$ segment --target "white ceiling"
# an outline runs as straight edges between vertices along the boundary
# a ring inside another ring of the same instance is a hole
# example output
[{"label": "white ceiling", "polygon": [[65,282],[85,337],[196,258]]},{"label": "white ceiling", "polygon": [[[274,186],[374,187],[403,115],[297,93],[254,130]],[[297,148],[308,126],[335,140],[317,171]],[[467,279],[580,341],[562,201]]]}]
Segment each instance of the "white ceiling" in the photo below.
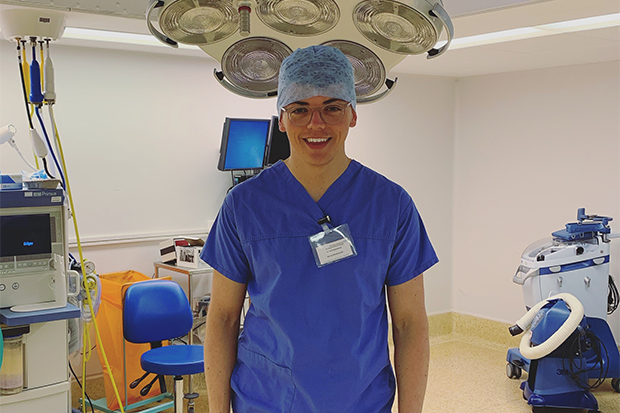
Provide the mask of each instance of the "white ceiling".
[{"label": "white ceiling", "polygon": [[[428,60],[423,56],[408,56],[392,70],[393,73],[403,73],[460,77],[590,63],[620,60],[620,26],[573,33],[561,34],[489,45],[451,50],[436,59]],[[452,18],[457,38],[498,31],[620,12],[620,0],[443,0],[443,4]],[[67,26],[148,34],[144,18],[148,0],[0,0],[0,10],[25,6],[57,9],[67,11]],[[211,58],[199,49],[186,50],[149,46],[134,46],[61,39],[59,44],[147,51],[170,54],[199,56],[213,62]]]}]

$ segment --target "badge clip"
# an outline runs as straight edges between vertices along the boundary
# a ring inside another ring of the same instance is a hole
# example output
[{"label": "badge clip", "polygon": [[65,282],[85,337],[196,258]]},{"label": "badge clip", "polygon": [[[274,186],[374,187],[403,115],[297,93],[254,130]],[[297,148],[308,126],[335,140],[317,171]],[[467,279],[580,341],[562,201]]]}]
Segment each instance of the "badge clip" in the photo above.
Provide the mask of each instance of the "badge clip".
[{"label": "badge clip", "polygon": [[322,227],[323,231],[309,237],[309,241],[311,245],[316,264],[320,268],[326,265],[334,263],[350,257],[356,256],[357,254],[349,228],[348,224],[344,224],[332,229],[328,227],[327,223],[331,224],[330,216],[326,215],[317,222]]}]

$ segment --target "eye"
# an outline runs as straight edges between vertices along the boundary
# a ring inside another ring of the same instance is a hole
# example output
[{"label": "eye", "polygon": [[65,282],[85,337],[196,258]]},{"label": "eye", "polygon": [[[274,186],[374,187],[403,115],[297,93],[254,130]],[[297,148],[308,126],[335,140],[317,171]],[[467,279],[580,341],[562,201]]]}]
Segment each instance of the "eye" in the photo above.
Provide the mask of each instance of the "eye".
[{"label": "eye", "polygon": [[291,114],[297,116],[302,116],[308,113],[309,112],[308,108],[302,107],[295,107],[297,108],[292,108],[290,111]]},{"label": "eye", "polygon": [[327,113],[338,113],[344,110],[343,109],[341,106],[337,105],[328,105],[323,108],[323,111]]}]

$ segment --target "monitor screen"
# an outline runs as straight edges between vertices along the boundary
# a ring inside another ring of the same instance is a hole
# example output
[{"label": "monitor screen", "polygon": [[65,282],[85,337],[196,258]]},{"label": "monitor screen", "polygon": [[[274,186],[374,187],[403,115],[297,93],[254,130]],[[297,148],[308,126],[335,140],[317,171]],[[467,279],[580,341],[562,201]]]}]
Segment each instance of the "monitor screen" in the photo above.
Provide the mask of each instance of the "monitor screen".
[{"label": "monitor screen", "polygon": [[272,116],[272,127],[268,152],[268,157],[266,165],[273,165],[279,160],[287,159],[290,155],[290,150],[289,141],[286,133],[279,130],[278,121],[278,116]]},{"label": "monitor screen", "polygon": [[0,217],[0,257],[26,256],[51,253],[52,247],[50,214],[33,214],[31,215],[13,215]]},{"label": "monitor screen", "polygon": [[226,118],[224,125],[218,165],[218,169],[224,171],[262,169],[265,157],[265,153],[269,134],[270,119],[242,119]]}]

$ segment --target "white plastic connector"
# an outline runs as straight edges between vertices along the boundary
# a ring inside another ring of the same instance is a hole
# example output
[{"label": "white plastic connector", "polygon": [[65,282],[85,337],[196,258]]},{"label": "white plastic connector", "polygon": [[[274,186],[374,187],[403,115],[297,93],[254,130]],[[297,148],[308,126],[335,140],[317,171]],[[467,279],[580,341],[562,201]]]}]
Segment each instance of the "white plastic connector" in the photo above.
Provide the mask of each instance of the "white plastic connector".
[{"label": "white plastic connector", "polygon": [[0,145],[5,143],[6,142],[10,142],[17,131],[14,125],[10,124],[3,126],[0,130]]},{"label": "white plastic connector", "polygon": [[56,99],[55,87],[54,78],[54,69],[52,61],[50,57],[46,57],[44,64],[44,73],[45,77],[44,86],[45,86],[44,97],[45,100],[50,103],[54,103]]},{"label": "white plastic connector", "polygon": [[34,152],[36,156],[40,158],[44,158],[48,153],[47,147],[36,130],[34,129],[30,129],[30,134],[31,144]]}]

